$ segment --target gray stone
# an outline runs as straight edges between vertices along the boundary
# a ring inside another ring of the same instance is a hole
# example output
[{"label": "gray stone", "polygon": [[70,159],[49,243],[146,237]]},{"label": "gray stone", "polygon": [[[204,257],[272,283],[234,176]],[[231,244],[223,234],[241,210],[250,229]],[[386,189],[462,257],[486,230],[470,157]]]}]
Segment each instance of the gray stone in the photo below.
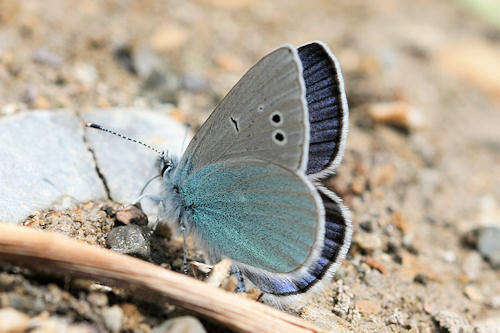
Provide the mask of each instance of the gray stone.
[{"label": "gray stone", "polygon": [[472,332],[472,328],[467,319],[454,312],[446,310],[443,310],[434,315],[433,318],[440,328],[440,329],[445,330],[451,333],[468,332]]},{"label": "gray stone", "polygon": [[92,199],[105,198],[106,194],[102,182],[97,173],[92,155],[89,151],[83,139],[83,129],[80,121],[73,112],[63,110],[59,111],[37,111],[20,113],[0,119],[0,190],[0,221],[13,222],[19,222],[36,210],[49,208],[51,204],[63,195],[67,195],[79,201],[87,201]]},{"label": "gray stone", "polygon": [[[111,198],[117,202],[128,203],[137,198],[141,189],[148,179],[159,174],[156,164],[158,158],[158,154],[140,145],[126,141],[118,137],[89,127],[86,132],[87,141],[95,155],[99,169],[106,182]],[[161,150],[165,149],[171,154],[176,155],[180,154],[186,131],[185,126],[168,117],[167,112],[153,111],[147,111],[136,109],[115,109],[111,110],[100,110],[84,113],[83,116],[86,121],[98,123],[103,126],[117,131],[130,137],[136,138]],[[145,199],[141,202],[143,210],[148,214],[155,214],[157,209],[149,200]],[[159,180],[155,180],[147,189],[146,193],[159,194]]]},{"label": "gray stone", "polygon": [[36,50],[33,56],[33,60],[38,63],[54,67],[59,67],[63,64],[63,60],[60,56],[49,50],[44,48],[39,48],[41,49]]},{"label": "gray stone", "polygon": [[150,238],[147,231],[136,225],[131,224],[131,225],[122,226],[114,228],[108,233],[106,241],[107,246],[112,250],[123,254],[127,254],[146,259],[150,259],[151,254],[150,241],[149,243]]},{"label": "gray stone", "polygon": [[181,77],[181,81],[180,83],[182,87],[183,88],[191,92],[199,92],[207,89],[208,85],[206,81],[200,76],[194,73],[187,73]]},{"label": "gray stone", "polygon": [[491,263],[492,267],[496,269],[500,268],[500,228],[494,227],[486,227],[481,229],[480,229],[478,238],[477,247],[481,254]]},{"label": "gray stone", "polygon": [[144,78],[148,77],[152,72],[162,67],[163,63],[160,57],[153,52],[150,48],[144,45],[140,45],[136,50],[134,58],[134,66],[139,77]]},{"label": "gray stone", "polygon": [[203,326],[197,318],[190,316],[183,316],[172,319],[169,319],[162,324],[156,327],[151,331],[154,333],[168,332],[171,333],[182,333],[186,332],[195,333],[205,333],[206,331]]}]

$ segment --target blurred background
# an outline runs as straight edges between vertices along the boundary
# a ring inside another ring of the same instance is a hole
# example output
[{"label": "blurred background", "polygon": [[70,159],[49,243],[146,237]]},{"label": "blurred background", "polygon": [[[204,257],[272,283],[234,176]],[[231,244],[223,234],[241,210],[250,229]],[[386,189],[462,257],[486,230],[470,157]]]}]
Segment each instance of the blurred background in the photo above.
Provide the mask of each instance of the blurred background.
[{"label": "blurred background", "polygon": [[[0,117],[7,117],[20,111],[44,109],[93,110],[121,106],[148,109],[160,108],[176,120],[199,127],[219,101],[246,71],[265,54],[286,42],[297,46],[312,40],[321,40],[327,43],[339,60],[343,71],[350,110],[350,130],[345,158],[336,175],[327,184],[344,198],[353,215],[355,234],[349,256],[329,288],[310,303],[297,306],[297,314],[325,326],[340,317],[346,320],[357,330],[431,331],[443,328],[452,332],[458,327],[500,330],[500,56],[500,2],[496,0],[380,0],[376,1],[348,0],[269,1],[257,0],[122,1],[0,0]],[[69,310],[65,315],[72,320],[93,322],[92,317],[77,315]],[[43,312],[26,306],[22,311],[33,316]],[[144,324],[153,316],[139,311]],[[122,328],[144,330],[130,325]]]}]

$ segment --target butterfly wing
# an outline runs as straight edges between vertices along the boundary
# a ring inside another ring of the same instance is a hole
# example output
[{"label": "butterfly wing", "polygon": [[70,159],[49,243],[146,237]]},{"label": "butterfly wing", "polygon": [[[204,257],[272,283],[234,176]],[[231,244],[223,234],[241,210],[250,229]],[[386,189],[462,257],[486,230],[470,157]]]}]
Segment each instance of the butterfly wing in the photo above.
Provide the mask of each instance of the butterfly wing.
[{"label": "butterfly wing", "polygon": [[304,176],[276,164],[249,158],[240,158],[215,163],[201,168],[185,179],[177,179],[174,173],[174,182],[179,182],[181,199],[185,208],[184,223],[208,254],[213,263],[227,256],[232,259],[246,275],[265,292],[275,296],[288,296],[305,292],[311,288],[329,272],[335,270],[346,253],[350,238],[350,224],[348,214],[337,197],[329,192],[318,192],[310,181]]},{"label": "butterfly wing", "polygon": [[306,174],[310,175],[315,178],[322,178],[332,173],[342,159],[348,130],[348,108],[341,71],[337,60],[327,46],[320,42],[313,42],[298,48],[298,53],[303,69],[303,77],[306,88],[306,97],[308,112],[310,136]]},{"label": "butterfly wing", "polygon": [[301,66],[296,49],[291,46],[283,46],[267,55],[246,73],[227,95],[210,116],[191,141],[179,165],[186,173],[193,172],[202,167],[222,160],[244,156],[271,161],[293,170],[305,170],[307,159],[308,139],[309,133],[305,97],[305,88],[301,73]]},{"label": "butterfly wing", "polygon": [[297,49],[287,46],[278,49],[261,60],[244,76],[215,110],[191,142],[173,175],[173,182],[181,188],[185,223],[206,249],[213,262],[227,256],[236,261],[242,272],[271,297],[281,296],[280,303],[286,297],[302,293],[318,285],[321,280],[336,270],[348,250],[352,230],[348,211],[336,195],[309,179],[320,179],[332,172],[342,158],[347,132],[347,106],[340,70],[336,60],[325,45],[315,42]]},{"label": "butterfly wing", "polygon": [[[249,156],[264,160],[268,160],[294,170],[299,170],[319,180],[332,173],[342,159],[348,130],[348,109],[340,67],[337,60],[327,46],[319,41],[300,46],[297,50],[288,44],[270,53],[249,70],[221,102],[191,141],[180,164],[186,172],[191,172],[205,165],[226,159],[241,156]],[[204,140],[208,135],[211,140]]]},{"label": "butterfly wing", "polygon": [[228,257],[241,264],[271,273],[289,273],[297,270],[319,255],[314,249],[317,243],[322,241],[324,230],[324,215],[322,201],[314,187],[305,177],[281,166],[264,161],[247,158],[239,158],[211,164],[198,170],[185,179],[173,179],[179,182],[182,201],[185,208],[186,226],[192,231],[205,247],[215,261],[223,257]]}]

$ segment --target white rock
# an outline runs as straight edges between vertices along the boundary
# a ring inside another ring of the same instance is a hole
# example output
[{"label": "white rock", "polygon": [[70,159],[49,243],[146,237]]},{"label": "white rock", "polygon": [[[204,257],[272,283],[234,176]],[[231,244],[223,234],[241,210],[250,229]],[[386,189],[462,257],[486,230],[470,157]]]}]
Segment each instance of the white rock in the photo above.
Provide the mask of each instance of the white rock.
[{"label": "white rock", "polygon": [[0,310],[0,324],[2,332],[23,332],[27,330],[30,323],[30,319],[27,315],[12,308],[4,308]]},{"label": "white rock", "polygon": [[64,195],[68,195],[79,201],[87,201],[92,199],[105,198],[106,194],[102,182],[97,173],[92,155],[83,140],[83,129],[80,121],[73,112],[63,110],[59,111],[38,111],[18,113],[9,117],[0,118],[0,198],[0,221],[11,222],[19,222],[36,210],[49,208],[53,202]]},{"label": "white rock", "polygon": [[118,305],[114,305],[114,306],[107,308],[103,309],[102,312],[103,317],[105,325],[111,332],[118,332],[121,330],[122,326],[123,318],[124,316],[123,311]]},{"label": "white rock", "polygon": [[93,65],[85,63],[78,63],[74,65],[73,71],[75,76],[77,80],[86,85],[91,85],[95,83],[98,77],[98,73],[96,69]]},{"label": "white rock", "polygon": [[197,318],[190,316],[183,316],[172,319],[169,319],[159,326],[154,328],[152,331],[154,333],[166,332],[173,333],[183,333],[187,332],[194,333],[205,333],[206,331],[202,325]]}]

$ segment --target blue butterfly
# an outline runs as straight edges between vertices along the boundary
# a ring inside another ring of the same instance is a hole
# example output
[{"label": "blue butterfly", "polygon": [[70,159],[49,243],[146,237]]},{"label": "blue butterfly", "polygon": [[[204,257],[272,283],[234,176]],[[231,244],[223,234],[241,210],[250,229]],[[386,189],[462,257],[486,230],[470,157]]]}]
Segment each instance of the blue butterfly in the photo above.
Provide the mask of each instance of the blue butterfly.
[{"label": "blue butterfly", "polygon": [[161,154],[162,193],[153,198],[159,205],[157,224],[172,226],[185,237],[190,234],[206,252],[210,262],[215,263],[224,258],[230,258],[241,273],[266,293],[261,299],[276,304],[286,304],[295,297],[319,288],[338,268],[350,245],[352,230],[349,212],[339,197],[325,187],[320,181],[333,173],[343,157],[348,127],[348,108],[339,63],[326,45],[320,42],[313,42],[297,48],[286,44],[267,55],[248,71],[216,108],[194,137],[179,161],[166,154]]}]

